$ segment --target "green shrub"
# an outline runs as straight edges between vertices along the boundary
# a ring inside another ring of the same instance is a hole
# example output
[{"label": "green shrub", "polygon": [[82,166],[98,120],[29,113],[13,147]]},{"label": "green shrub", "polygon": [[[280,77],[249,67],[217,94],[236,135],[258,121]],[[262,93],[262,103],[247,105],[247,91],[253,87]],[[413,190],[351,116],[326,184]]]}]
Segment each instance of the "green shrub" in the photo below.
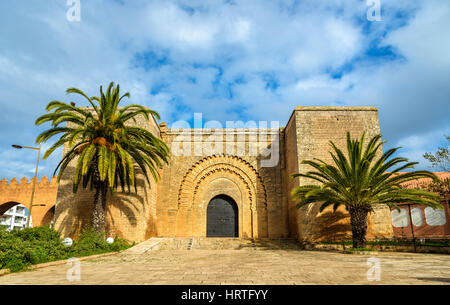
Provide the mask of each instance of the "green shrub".
[{"label": "green shrub", "polygon": [[56,231],[47,227],[38,227],[36,228],[29,228],[22,230],[14,230],[8,233],[6,230],[2,229],[0,233],[0,268],[10,269],[12,271],[19,271],[24,269],[29,265],[42,263],[63,258],[67,255],[67,251],[63,245],[61,244],[59,232]]},{"label": "green shrub", "polygon": [[53,241],[59,242],[60,240],[60,233],[57,231],[47,226],[41,226],[43,227],[27,228],[26,228],[22,230],[16,230],[12,232],[14,234],[24,240],[31,241],[44,241],[48,242]]},{"label": "green shrub", "polygon": [[86,256],[92,254],[97,254],[103,252],[106,248],[107,243],[106,243],[104,234],[97,232],[91,228],[85,228],[82,232],[78,240],[74,242],[73,246],[71,248],[71,253],[75,256]]},{"label": "green shrub", "polygon": [[0,227],[0,269],[9,269],[13,272],[24,270],[30,265],[65,259],[72,257],[80,257],[103,253],[121,251],[133,245],[125,240],[117,238],[111,245],[106,242],[104,234],[96,232],[90,228],[85,228],[80,236],[71,247],[65,247],[62,242],[59,232],[49,227],[37,227],[22,230],[9,232]]},{"label": "green shrub", "polygon": [[88,227],[83,230],[78,240],[74,244],[71,249],[71,253],[73,257],[78,257],[109,252],[115,252],[123,250],[131,246],[132,244],[125,240],[116,237],[112,244],[107,243],[105,235],[102,233],[97,232],[92,228]]}]

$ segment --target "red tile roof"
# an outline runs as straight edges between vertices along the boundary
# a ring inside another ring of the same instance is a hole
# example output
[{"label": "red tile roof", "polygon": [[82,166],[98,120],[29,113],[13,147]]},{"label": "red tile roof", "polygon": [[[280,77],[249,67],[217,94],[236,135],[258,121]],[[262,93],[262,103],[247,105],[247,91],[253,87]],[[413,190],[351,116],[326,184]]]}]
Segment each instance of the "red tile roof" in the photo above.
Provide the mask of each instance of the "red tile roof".
[{"label": "red tile roof", "polygon": [[[431,178],[422,178],[418,179],[401,184],[406,187],[414,187],[422,185],[425,185],[431,182],[432,181]],[[434,172],[434,173],[440,180],[449,179],[450,179],[450,172]],[[405,172],[401,172],[399,173],[403,173]]]}]

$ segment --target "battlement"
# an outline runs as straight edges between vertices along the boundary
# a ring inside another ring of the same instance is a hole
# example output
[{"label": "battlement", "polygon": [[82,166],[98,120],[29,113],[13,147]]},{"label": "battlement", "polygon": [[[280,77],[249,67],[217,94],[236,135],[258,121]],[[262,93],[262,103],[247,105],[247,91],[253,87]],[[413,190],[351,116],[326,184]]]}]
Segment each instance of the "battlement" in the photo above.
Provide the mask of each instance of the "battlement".
[{"label": "battlement", "polygon": [[[29,181],[27,177],[20,178],[20,183],[17,178],[13,177],[9,182],[6,178],[3,178],[0,182],[0,189],[2,189],[12,187],[31,188],[33,184],[32,182],[33,182],[35,178],[34,177],[30,179]],[[58,184],[56,176],[51,177],[50,181],[47,176],[43,176],[40,181],[37,181],[36,185],[37,189],[39,187],[57,187]]]},{"label": "battlement", "polygon": [[[36,187],[33,202],[33,207],[31,215],[33,219],[33,225],[35,226],[48,225],[53,218],[58,186],[57,177],[53,177],[50,179],[44,175],[41,179],[36,181]],[[23,204],[29,211],[30,207],[30,199],[32,194],[34,177],[30,179],[24,177],[19,180],[17,178],[13,178],[9,181],[4,177],[0,182],[0,216],[10,208],[18,204]]]}]

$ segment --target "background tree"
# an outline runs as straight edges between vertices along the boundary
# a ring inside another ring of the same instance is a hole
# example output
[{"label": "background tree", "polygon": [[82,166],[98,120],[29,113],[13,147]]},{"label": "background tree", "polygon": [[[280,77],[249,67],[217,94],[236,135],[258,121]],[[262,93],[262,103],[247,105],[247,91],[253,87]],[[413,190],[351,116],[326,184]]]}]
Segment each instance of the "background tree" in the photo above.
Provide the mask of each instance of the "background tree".
[{"label": "background tree", "polygon": [[427,178],[438,179],[433,173],[426,171],[416,171],[404,173],[400,172],[414,167],[418,162],[410,162],[405,158],[397,157],[390,159],[399,148],[392,148],[377,158],[377,153],[385,141],[381,141],[381,135],[374,136],[365,147],[365,134],[358,140],[352,140],[350,134],[347,132],[347,156],[330,140],[331,148],[330,154],[335,164],[329,164],[319,159],[301,161],[314,169],[303,174],[295,174],[291,177],[302,177],[317,181],[320,185],[305,185],[296,187],[292,191],[292,198],[299,201],[297,208],[313,203],[321,202],[320,212],[329,206],[333,206],[334,213],[339,206],[343,205],[349,213],[352,230],[353,248],[365,248],[367,227],[367,214],[372,211],[375,205],[382,204],[392,207],[397,207],[395,203],[402,203],[406,202],[425,205],[433,207],[442,207],[439,203],[439,195],[425,190],[411,189],[403,189],[400,184],[420,178]]},{"label": "background tree", "polygon": [[421,182],[415,185],[414,186],[414,187],[432,192],[439,194],[441,198],[441,203],[443,204],[447,203],[450,207],[450,178],[440,178],[440,179],[432,181],[427,181]]},{"label": "background tree", "polygon": [[140,105],[134,104],[119,108],[119,104],[125,97],[129,98],[130,94],[126,93],[121,96],[119,85],[115,87],[112,81],[105,93],[100,85],[100,96],[88,97],[82,90],[75,88],[66,89],[68,94],[73,93],[83,96],[90,104],[92,109],[76,107],[74,103],[69,104],[58,101],[51,101],[45,109],[50,113],[40,116],[34,124],[40,125],[46,122],[51,122],[51,128],[41,133],[37,138],[36,143],[45,142],[56,135],[61,137],[45,152],[44,159],[48,158],[58,147],[67,144],[69,148],[56,168],[55,173],[59,170],[58,177],[58,183],[71,161],[75,160],[75,172],[73,178],[73,192],[76,193],[80,183],[85,188],[95,189],[92,223],[94,229],[103,233],[105,229],[105,214],[108,189],[112,192],[120,186],[123,193],[126,187],[129,193],[132,187],[137,192],[135,166],[140,169],[149,184],[149,173],[156,181],[159,176],[158,168],[164,163],[168,162],[169,150],[165,143],[147,130],[136,126],[136,117],[143,116],[148,120],[150,116],[160,119],[158,113]]},{"label": "background tree", "polygon": [[[438,168],[443,171],[446,172],[450,171],[450,147],[445,148],[443,147],[439,147],[436,153],[434,154],[427,152],[422,156],[430,162],[431,162],[433,167]],[[445,135],[444,135],[449,143],[450,143],[450,137]]]}]

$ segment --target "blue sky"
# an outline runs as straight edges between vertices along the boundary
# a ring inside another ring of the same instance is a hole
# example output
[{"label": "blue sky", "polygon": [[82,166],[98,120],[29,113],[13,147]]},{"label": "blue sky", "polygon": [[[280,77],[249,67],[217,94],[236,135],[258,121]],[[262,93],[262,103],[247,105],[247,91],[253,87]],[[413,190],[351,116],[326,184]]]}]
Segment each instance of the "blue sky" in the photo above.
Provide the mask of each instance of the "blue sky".
[{"label": "blue sky", "polygon": [[[0,99],[0,178],[33,176],[36,156],[33,151],[11,149],[11,144],[33,145],[36,135],[46,127],[35,127],[34,122],[49,101],[57,99],[69,102],[74,99],[64,93],[68,87],[78,87],[95,96],[100,85],[114,81],[131,94],[130,102],[143,104],[158,111],[169,125],[178,120],[192,120],[193,112],[202,112],[204,120],[256,120],[277,120],[284,126],[293,108],[300,105],[322,105],[373,106],[379,108],[382,135],[388,142],[387,147],[404,146],[400,154],[421,163],[420,168],[430,168],[422,156],[425,151],[435,151],[439,145],[446,145],[443,135],[450,133],[450,2],[438,0],[381,0],[381,22],[368,21],[365,15],[370,6],[359,0],[290,0],[200,1],[196,0],[146,1],[81,0],[81,22],[69,22],[66,17],[68,7],[65,0],[2,0],[0,4]],[[40,163],[39,176],[51,175],[61,155],[60,150],[52,157]],[[80,107],[85,102],[75,100]]]}]

